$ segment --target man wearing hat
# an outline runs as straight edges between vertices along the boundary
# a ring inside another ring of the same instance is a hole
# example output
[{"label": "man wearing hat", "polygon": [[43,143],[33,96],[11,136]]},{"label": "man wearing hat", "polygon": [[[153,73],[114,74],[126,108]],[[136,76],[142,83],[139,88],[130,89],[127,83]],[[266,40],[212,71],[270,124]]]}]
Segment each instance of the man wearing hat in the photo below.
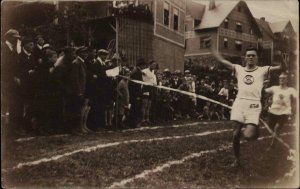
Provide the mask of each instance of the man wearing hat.
[{"label": "man wearing hat", "polygon": [[84,115],[82,114],[84,107],[85,102],[86,82],[86,66],[84,62],[85,62],[88,56],[87,47],[82,46],[82,47],[77,48],[75,52],[77,57],[73,60],[69,76],[66,80],[69,80],[69,86],[70,84],[69,90],[66,95],[65,102],[66,103],[65,108],[67,119],[67,123],[69,126],[73,134],[77,134],[79,135],[88,131],[84,129],[86,125],[83,121],[84,119]]},{"label": "man wearing hat", "polygon": [[42,59],[45,57],[45,53],[43,51],[45,50],[43,50],[45,43],[45,42],[42,36],[41,35],[37,35],[35,39],[36,40],[36,44],[34,48],[33,54],[37,61],[41,63]]},{"label": "man wearing hat", "polygon": [[[142,96],[142,86],[139,84],[132,82],[130,82],[129,85],[129,90],[131,107],[129,117],[129,126],[133,128],[135,128],[139,126],[141,120],[142,112],[141,106],[142,106],[141,98]],[[146,65],[146,63],[144,59],[139,59],[135,67],[130,76],[131,79],[134,80],[143,81],[143,76],[142,69],[144,69]]]},{"label": "man wearing hat", "polygon": [[[33,117],[33,107],[34,93],[35,93],[34,89],[35,83],[34,85],[35,80],[34,78],[37,64],[35,59],[32,54],[33,52],[34,47],[34,43],[33,39],[29,37],[25,37],[22,41],[22,48],[21,52],[19,56],[19,69],[18,76],[20,79],[20,91],[21,97],[22,103],[21,101],[22,107],[21,107],[25,112],[25,116],[23,120],[23,125],[25,130],[29,131],[31,128],[31,120]],[[23,116],[23,111],[22,112],[21,110],[22,114]]]},{"label": "man wearing hat", "polygon": [[18,106],[17,97],[17,91],[20,81],[17,77],[17,68],[18,56],[17,47],[20,36],[18,30],[11,29],[6,32],[4,37],[5,41],[1,45],[1,86],[2,100],[1,98],[2,104],[2,112],[1,113],[5,114],[9,112],[9,120],[10,126],[8,127],[13,129],[9,131],[15,130],[11,127],[17,126],[18,116],[18,108],[15,108]]},{"label": "man wearing hat", "polygon": [[96,131],[99,131],[106,126],[105,119],[105,114],[106,100],[108,89],[108,82],[109,84],[108,78],[106,74],[106,65],[105,61],[109,52],[104,49],[100,49],[97,53],[97,57],[95,62],[91,65],[92,83],[92,87],[91,102],[92,100],[91,109],[91,117],[92,129]]}]

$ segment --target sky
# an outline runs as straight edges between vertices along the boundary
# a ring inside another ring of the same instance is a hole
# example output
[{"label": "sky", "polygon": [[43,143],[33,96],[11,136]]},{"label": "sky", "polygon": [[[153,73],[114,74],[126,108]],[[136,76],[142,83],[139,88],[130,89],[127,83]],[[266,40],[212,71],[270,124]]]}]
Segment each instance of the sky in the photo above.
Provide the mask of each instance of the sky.
[{"label": "sky", "polygon": [[[299,33],[299,5],[298,0],[244,0],[247,4],[252,14],[255,18],[265,17],[266,21],[271,22],[290,20],[296,32]],[[216,4],[218,4],[218,2],[223,2],[223,4],[226,0],[216,0]],[[210,0],[195,0],[200,3],[206,1]],[[236,0],[227,0],[229,1],[238,1]]]},{"label": "sky", "polygon": [[299,4],[297,0],[244,0],[247,4],[253,16],[257,18],[264,17],[266,18],[266,21],[273,22],[279,21],[290,20],[295,30],[298,31],[299,29]]}]

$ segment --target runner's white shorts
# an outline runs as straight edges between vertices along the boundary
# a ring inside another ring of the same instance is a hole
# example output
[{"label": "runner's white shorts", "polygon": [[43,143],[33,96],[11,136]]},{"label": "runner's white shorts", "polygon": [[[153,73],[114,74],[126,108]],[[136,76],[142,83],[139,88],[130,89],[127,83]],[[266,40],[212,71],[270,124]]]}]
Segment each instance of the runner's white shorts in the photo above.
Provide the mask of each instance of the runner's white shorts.
[{"label": "runner's white shorts", "polygon": [[241,123],[247,124],[249,123],[253,124],[258,125],[259,121],[260,114],[262,109],[261,106],[261,102],[258,100],[253,100],[236,98],[233,104],[231,112],[231,116],[230,120],[237,121]]}]

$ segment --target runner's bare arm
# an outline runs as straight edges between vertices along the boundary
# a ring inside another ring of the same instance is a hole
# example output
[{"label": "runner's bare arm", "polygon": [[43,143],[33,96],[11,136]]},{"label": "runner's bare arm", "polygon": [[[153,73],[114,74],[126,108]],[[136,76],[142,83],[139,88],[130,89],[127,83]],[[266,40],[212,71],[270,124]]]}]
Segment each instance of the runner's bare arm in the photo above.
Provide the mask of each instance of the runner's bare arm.
[{"label": "runner's bare arm", "polygon": [[226,67],[231,70],[234,68],[234,64],[231,62],[225,59],[218,53],[214,47],[212,48],[212,52],[215,58],[220,62]]},{"label": "runner's bare arm", "polygon": [[280,60],[278,61],[280,62],[274,61],[273,60],[273,65],[277,65],[275,66],[271,66],[270,69],[271,73],[272,71],[281,70],[284,72],[286,71],[286,63],[284,58],[283,57],[282,53],[279,51],[276,53]]}]

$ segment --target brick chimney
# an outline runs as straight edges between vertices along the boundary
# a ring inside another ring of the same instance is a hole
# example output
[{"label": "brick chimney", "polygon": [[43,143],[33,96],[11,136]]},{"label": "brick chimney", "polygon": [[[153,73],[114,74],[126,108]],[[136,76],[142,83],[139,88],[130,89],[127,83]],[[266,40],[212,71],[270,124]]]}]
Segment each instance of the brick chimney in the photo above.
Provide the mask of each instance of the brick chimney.
[{"label": "brick chimney", "polygon": [[209,10],[212,10],[216,8],[215,0],[210,0],[209,5]]},{"label": "brick chimney", "polygon": [[260,19],[261,21],[265,21],[265,17],[261,17]]}]

